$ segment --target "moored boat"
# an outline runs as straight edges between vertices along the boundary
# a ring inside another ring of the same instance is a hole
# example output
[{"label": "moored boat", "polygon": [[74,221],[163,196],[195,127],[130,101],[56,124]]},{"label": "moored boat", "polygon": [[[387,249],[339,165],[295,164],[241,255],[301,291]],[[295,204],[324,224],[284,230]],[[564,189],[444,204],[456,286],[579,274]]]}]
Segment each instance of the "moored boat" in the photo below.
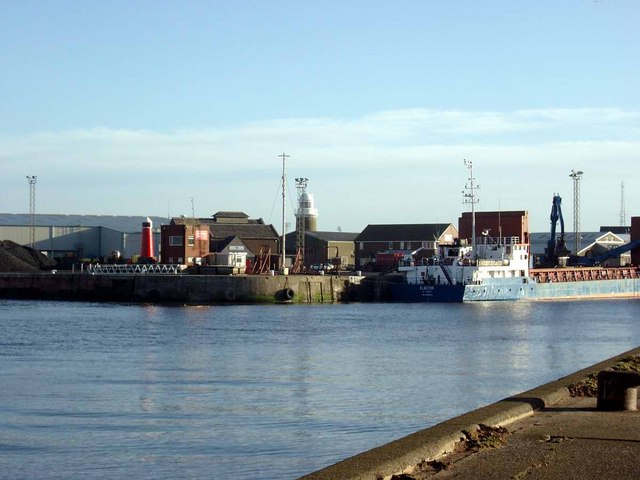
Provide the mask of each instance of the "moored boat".
[{"label": "moored boat", "polygon": [[476,248],[457,242],[453,245],[441,245],[437,256],[416,261],[412,254],[404,257],[397,270],[402,274],[402,281],[388,285],[392,300],[403,302],[459,302],[512,300],[534,300],[607,297],[640,297],[640,273],[637,267],[561,267],[549,269],[530,269],[529,245],[520,242],[519,237],[495,238],[484,236],[476,240]]}]

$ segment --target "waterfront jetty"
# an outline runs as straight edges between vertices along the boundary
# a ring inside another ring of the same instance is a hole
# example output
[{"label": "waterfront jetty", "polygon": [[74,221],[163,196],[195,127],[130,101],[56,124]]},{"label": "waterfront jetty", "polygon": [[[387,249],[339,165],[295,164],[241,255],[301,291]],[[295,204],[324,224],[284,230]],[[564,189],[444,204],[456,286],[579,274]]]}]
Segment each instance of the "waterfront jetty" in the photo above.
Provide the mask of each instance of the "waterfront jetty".
[{"label": "waterfront jetty", "polygon": [[0,273],[0,298],[100,301],[203,304],[260,303],[328,303],[356,299],[360,276],[321,275],[209,275],[140,273],[132,274],[98,274],[51,271],[52,272]]},{"label": "waterfront jetty", "polygon": [[634,402],[625,410],[602,409],[596,397],[593,382],[598,373],[620,365],[625,368],[638,368],[639,347],[560,379],[444,422],[348,459],[303,477],[304,480],[422,480],[428,478],[534,479],[539,480],[564,478],[587,479],[615,478],[619,480],[640,479],[640,414],[637,410],[637,391],[634,387],[626,399],[633,398]]}]

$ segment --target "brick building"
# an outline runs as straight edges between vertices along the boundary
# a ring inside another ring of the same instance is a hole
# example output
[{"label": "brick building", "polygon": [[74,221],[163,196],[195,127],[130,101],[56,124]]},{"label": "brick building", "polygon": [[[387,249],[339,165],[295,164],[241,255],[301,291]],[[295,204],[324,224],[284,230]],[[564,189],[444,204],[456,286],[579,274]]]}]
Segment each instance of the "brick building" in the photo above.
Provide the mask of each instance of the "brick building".
[{"label": "brick building", "polygon": [[[640,217],[631,217],[631,241],[640,240]],[[631,251],[631,263],[636,266],[640,265],[640,248],[636,248]]]},{"label": "brick building", "polygon": [[214,253],[224,254],[229,247],[230,242],[234,239],[241,242],[248,259],[252,259],[262,252],[270,251],[273,258],[272,269],[277,269],[279,242],[278,234],[272,225],[266,225],[262,219],[251,219],[243,212],[221,211],[208,218],[189,218],[181,217],[172,219],[170,225],[162,226],[162,263],[198,264],[203,263],[200,259]]},{"label": "brick building", "polygon": [[[476,237],[480,237],[484,233],[491,237],[518,237],[522,243],[529,243],[529,223],[527,211],[503,211],[501,212],[476,212]],[[471,244],[472,236],[472,212],[464,212],[458,221],[459,238]]]},{"label": "brick building", "polygon": [[210,252],[210,236],[209,227],[201,222],[197,219],[174,218],[169,225],[161,225],[161,263],[166,264],[175,264],[192,265],[205,263],[202,261]]}]

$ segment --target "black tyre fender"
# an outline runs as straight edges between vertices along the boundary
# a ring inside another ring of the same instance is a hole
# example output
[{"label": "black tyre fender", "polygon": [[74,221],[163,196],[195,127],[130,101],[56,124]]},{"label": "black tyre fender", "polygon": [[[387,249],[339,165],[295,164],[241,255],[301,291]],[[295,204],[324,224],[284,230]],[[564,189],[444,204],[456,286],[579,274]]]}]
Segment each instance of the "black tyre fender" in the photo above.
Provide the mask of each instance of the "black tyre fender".
[{"label": "black tyre fender", "polygon": [[290,301],[294,298],[295,294],[294,290],[288,287],[281,290],[277,291],[275,296],[277,300],[284,301]]}]

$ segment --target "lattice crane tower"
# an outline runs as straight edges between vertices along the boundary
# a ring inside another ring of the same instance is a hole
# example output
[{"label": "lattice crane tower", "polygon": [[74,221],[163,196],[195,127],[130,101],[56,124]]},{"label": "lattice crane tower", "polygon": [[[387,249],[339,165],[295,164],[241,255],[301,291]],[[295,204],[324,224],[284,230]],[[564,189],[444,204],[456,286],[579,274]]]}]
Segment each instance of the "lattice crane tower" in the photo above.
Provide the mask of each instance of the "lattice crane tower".
[{"label": "lattice crane tower", "polygon": [[31,248],[35,248],[35,189],[37,180],[37,176],[25,176],[29,184],[29,226],[30,244]]},{"label": "lattice crane tower", "polygon": [[574,204],[574,213],[573,211],[574,219],[574,255],[578,255],[579,250],[581,249],[580,234],[580,182],[582,178],[583,172],[571,170],[570,176],[573,180],[574,184],[573,192],[574,196],[573,200]]},{"label": "lattice crane tower", "polygon": [[621,181],[621,188],[620,209],[620,214],[619,225],[621,226],[625,226],[626,224],[626,211],[625,207],[624,186],[624,181]]}]

